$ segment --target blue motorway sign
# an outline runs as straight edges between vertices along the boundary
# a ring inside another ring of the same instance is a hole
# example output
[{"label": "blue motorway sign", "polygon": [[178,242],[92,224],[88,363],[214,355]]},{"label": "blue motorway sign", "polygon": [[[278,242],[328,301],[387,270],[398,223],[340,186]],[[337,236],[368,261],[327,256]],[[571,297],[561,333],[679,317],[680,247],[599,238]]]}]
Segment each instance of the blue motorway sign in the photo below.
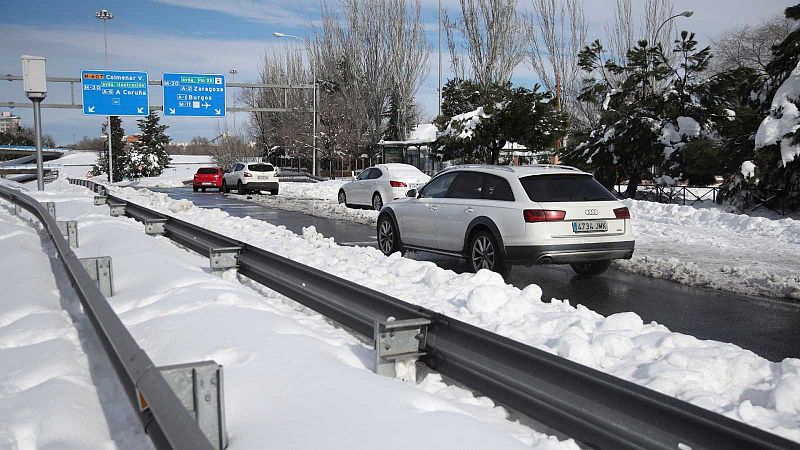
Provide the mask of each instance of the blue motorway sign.
[{"label": "blue motorway sign", "polygon": [[148,76],[147,72],[124,71],[89,70],[81,70],[83,109],[83,115],[124,116],[145,116],[149,114],[148,93]]},{"label": "blue motorway sign", "polygon": [[210,74],[164,73],[162,79],[165,116],[221,117],[226,115],[226,98],[225,79],[224,75]]}]

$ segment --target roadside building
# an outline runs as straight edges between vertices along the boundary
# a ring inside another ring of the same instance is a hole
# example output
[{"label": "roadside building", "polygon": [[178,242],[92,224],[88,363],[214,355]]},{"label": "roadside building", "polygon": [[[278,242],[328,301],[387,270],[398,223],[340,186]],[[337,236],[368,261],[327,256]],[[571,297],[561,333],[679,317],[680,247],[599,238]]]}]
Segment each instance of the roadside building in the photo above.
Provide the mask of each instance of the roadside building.
[{"label": "roadside building", "polygon": [[21,128],[21,118],[8,111],[3,111],[5,112],[0,113],[0,132],[6,132],[4,133],[14,132]]}]

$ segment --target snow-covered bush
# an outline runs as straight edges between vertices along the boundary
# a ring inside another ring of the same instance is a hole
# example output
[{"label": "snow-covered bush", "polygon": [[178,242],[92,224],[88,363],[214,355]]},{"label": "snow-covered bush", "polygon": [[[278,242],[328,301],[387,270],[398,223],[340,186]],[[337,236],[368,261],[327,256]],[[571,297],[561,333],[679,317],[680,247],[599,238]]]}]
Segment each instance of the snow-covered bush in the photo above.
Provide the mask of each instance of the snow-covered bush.
[{"label": "snow-covered bush", "polygon": [[150,177],[159,176],[171,160],[166,148],[171,139],[164,133],[168,126],[159,124],[159,116],[152,110],[149,115],[137,121],[141,132],[139,140],[134,143],[131,149],[124,153],[123,170],[125,176],[131,178]]}]

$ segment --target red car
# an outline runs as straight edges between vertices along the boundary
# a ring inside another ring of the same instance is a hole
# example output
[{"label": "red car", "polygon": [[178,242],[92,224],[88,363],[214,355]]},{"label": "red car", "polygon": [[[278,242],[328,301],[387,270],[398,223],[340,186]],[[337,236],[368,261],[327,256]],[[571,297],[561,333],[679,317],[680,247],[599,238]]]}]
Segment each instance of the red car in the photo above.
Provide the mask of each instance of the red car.
[{"label": "red car", "polygon": [[195,192],[201,189],[205,192],[207,188],[216,188],[222,191],[223,171],[220,167],[206,167],[198,169],[198,170],[194,176],[192,185]]}]

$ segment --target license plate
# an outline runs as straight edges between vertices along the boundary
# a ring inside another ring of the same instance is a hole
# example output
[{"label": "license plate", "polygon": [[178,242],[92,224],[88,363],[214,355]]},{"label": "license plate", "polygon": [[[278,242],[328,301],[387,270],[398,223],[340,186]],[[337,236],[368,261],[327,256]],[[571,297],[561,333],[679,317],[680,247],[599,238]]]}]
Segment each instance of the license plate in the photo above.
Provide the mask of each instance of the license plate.
[{"label": "license plate", "polygon": [[606,232],[608,229],[607,221],[577,221],[572,223],[572,228],[574,233]]},{"label": "license plate", "polygon": [[215,184],[211,182],[203,182],[202,185],[207,185],[212,186]]},{"label": "license plate", "polygon": [[267,176],[258,176],[257,178],[260,180],[264,180],[270,178]]}]

